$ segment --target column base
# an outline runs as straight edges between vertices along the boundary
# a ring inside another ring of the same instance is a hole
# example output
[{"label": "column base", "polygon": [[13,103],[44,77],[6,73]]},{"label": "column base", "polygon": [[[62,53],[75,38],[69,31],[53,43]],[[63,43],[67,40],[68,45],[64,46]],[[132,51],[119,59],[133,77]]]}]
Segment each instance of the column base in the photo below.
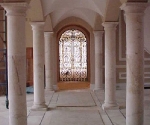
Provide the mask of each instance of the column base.
[{"label": "column base", "polygon": [[90,90],[94,90],[95,84],[90,84]]},{"label": "column base", "polygon": [[58,86],[57,85],[53,85],[53,90],[56,91],[58,90]]},{"label": "column base", "polygon": [[117,103],[105,103],[102,105],[102,109],[105,110],[114,110],[119,109],[119,105],[118,107]]},{"label": "column base", "polygon": [[54,91],[54,89],[52,88],[45,88],[46,91]]},{"label": "column base", "polygon": [[93,89],[93,91],[104,90],[104,87],[97,87]]},{"label": "column base", "polygon": [[40,105],[34,104],[31,109],[33,111],[47,111],[48,110],[48,106],[44,104]]}]

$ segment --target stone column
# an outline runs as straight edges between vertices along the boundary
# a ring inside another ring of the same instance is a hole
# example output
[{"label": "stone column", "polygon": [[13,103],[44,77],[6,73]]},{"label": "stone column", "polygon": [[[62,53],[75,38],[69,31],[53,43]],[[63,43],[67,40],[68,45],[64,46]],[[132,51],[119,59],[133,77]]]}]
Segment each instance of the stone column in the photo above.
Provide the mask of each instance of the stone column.
[{"label": "stone column", "polygon": [[27,3],[1,3],[2,7],[6,10],[7,20],[7,48],[8,56],[7,54],[8,60],[8,81],[9,109],[9,125],[27,125],[27,115],[26,96],[26,54],[25,35],[25,18],[26,12],[28,5]]},{"label": "stone column", "polygon": [[119,24],[116,22],[106,22],[102,24],[104,26],[105,34],[105,100],[103,105],[103,109],[108,109],[115,108],[117,107],[116,98],[116,94],[115,96],[116,90],[116,26]]},{"label": "stone column", "polygon": [[52,50],[53,56],[52,54],[53,60],[52,64],[53,62],[53,88],[56,92],[58,89],[58,82],[57,84],[58,80],[57,74],[58,72],[58,66],[59,64],[57,56],[58,58],[58,53],[57,42],[59,41],[56,41],[56,34],[54,34],[54,37],[52,43]]},{"label": "stone column", "polygon": [[104,31],[94,31],[95,45],[95,86],[94,90],[98,90],[103,89],[103,82],[102,78],[103,78],[102,72],[103,68],[102,63],[102,39]]},{"label": "stone column", "polygon": [[48,90],[52,91],[53,89],[53,62],[52,64],[53,60],[52,53],[53,55],[52,50],[52,46],[53,36],[53,32],[44,32],[45,42],[45,76],[46,86],[46,90]]},{"label": "stone column", "polygon": [[146,3],[126,3],[122,5],[121,10],[122,8],[125,12],[126,26],[126,49],[127,47],[126,53],[127,73],[127,77],[126,104],[126,124],[129,125],[143,125],[144,123],[144,118],[143,120],[144,114],[144,97],[143,93],[144,89],[144,50],[143,31],[143,21],[144,11],[147,5]]},{"label": "stone column", "polygon": [[33,110],[47,110],[47,106],[45,105],[44,88],[44,62],[45,64],[44,57],[44,22],[31,22],[31,24],[33,32],[33,66],[34,82],[34,103],[32,109]]}]

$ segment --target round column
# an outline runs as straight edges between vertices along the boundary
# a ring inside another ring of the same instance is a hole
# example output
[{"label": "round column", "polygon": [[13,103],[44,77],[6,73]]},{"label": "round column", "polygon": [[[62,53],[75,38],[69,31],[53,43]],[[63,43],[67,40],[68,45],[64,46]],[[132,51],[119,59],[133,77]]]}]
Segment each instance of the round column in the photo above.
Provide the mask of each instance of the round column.
[{"label": "round column", "polygon": [[9,125],[27,125],[27,115],[26,96],[26,54],[25,35],[25,17],[28,4],[26,3],[3,3],[2,6],[6,10],[7,20],[7,50],[8,56],[7,54],[8,60],[8,86],[9,104]]},{"label": "round column", "polygon": [[144,89],[144,50],[143,31],[143,21],[144,11],[147,5],[146,3],[126,3],[122,5],[121,10],[122,8],[125,12],[126,22],[126,45],[127,51],[126,53],[127,77],[126,104],[126,124],[129,125],[143,125],[144,123],[144,118],[143,120],[144,114],[144,97],[143,93]]},{"label": "round column", "polygon": [[45,80],[46,78],[45,82],[46,80],[46,85],[45,89],[48,90],[52,91],[53,89],[53,66],[52,59],[53,61],[52,53],[53,55],[52,50],[52,46],[53,36],[53,32],[44,32],[45,42]]},{"label": "round column", "polygon": [[34,81],[34,103],[32,107],[32,110],[47,110],[47,106],[45,105],[44,88],[44,62],[45,64],[44,58],[45,60],[44,55],[44,24],[46,23],[42,22],[31,22],[31,24],[33,32],[33,65]]},{"label": "round column", "polygon": [[103,78],[102,72],[103,68],[102,63],[102,39],[104,31],[94,31],[95,45],[95,86],[94,90],[98,90],[103,89],[103,83],[102,76]]},{"label": "round column", "polygon": [[103,105],[103,109],[109,109],[116,108],[118,107],[116,101],[116,94],[115,96],[116,90],[116,26],[119,24],[116,22],[106,22],[102,24],[104,26],[105,34],[105,100]]},{"label": "round column", "polygon": [[53,87],[54,91],[57,91],[58,89],[58,75],[57,77],[58,73],[57,75],[58,71],[58,59],[57,58],[58,54],[57,50],[58,51],[57,47],[56,34],[53,35],[52,47],[52,51],[53,55],[52,54],[53,62],[52,60],[53,68]]}]

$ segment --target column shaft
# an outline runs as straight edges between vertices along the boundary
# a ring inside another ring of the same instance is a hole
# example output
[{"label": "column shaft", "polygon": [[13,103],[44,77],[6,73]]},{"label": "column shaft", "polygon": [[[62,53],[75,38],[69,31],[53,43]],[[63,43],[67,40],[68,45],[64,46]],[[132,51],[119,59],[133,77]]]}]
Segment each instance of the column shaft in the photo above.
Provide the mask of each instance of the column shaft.
[{"label": "column shaft", "polygon": [[53,89],[53,65],[52,61],[53,63],[52,53],[53,55],[52,50],[52,46],[53,36],[53,32],[44,32],[45,42],[45,77],[46,81],[45,79],[46,83],[46,90],[48,90],[52,91]]},{"label": "column shaft", "polygon": [[127,81],[126,100],[126,124],[129,125],[142,125],[144,124],[143,120],[144,122],[143,116],[144,118],[144,97],[143,93],[144,89],[144,49],[143,32],[143,19],[144,11],[146,7],[146,4],[144,3],[127,3],[122,5],[122,9],[125,11],[126,21],[126,44],[127,50],[126,54],[127,68]]},{"label": "column shaft", "polygon": [[102,41],[103,31],[94,31],[95,45],[95,86],[94,90],[104,89],[103,88],[103,81],[102,76],[103,78],[102,72],[103,68],[102,63]]},{"label": "column shaft", "polygon": [[57,65],[58,67],[58,60],[57,56],[58,58],[58,53],[57,52],[58,48],[56,47],[58,47],[56,41],[56,36],[54,33],[54,38],[52,42],[52,46],[53,56],[52,54],[53,58],[53,63],[52,61],[53,65],[53,88],[55,91],[58,90],[58,84],[57,86],[58,77],[57,76],[58,70]]},{"label": "column shaft", "polygon": [[25,3],[3,3],[2,6],[6,10],[7,14],[7,46],[8,56],[7,54],[8,60],[8,81],[9,109],[9,124],[12,125],[27,125],[27,118],[26,95],[26,54],[25,35],[25,15],[27,7],[27,4]]},{"label": "column shaft", "polygon": [[105,31],[105,101],[103,105],[103,109],[107,109],[117,107],[116,98],[116,94],[115,96],[116,90],[116,27],[118,23],[116,22],[105,22],[107,23],[103,23],[103,24]]},{"label": "column shaft", "polygon": [[31,24],[33,32],[33,63],[34,67],[33,65],[34,79],[34,104],[32,108],[32,110],[46,110],[47,108],[46,104],[45,106],[44,88],[44,62],[45,64],[44,57],[44,22],[32,22]]}]

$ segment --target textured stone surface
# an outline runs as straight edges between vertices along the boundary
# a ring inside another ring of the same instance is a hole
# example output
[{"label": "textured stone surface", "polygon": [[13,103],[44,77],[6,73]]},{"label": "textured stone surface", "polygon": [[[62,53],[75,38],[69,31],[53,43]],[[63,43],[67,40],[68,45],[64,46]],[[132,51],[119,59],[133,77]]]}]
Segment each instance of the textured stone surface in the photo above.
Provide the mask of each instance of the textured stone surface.
[{"label": "textured stone surface", "polygon": [[105,100],[103,105],[103,109],[105,109],[116,108],[117,106],[115,93],[116,91],[116,26],[119,24],[116,22],[107,22],[103,23],[103,24],[105,32]]},{"label": "textured stone surface", "polygon": [[75,92],[60,92],[59,95],[57,103],[57,106],[65,106],[63,107],[68,106],[76,106],[80,107],[78,106],[84,106],[82,107],[87,106],[94,106],[96,105],[90,93],[91,92],[79,92],[73,91]]},{"label": "textured stone surface", "polygon": [[144,98],[143,94],[144,90],[144,52],[143,25],[144,10],[146,9],[147,4],[145,3],[141,4],[137,3],[127,3],[122,5],[122,9],[125,11],[126,23],[126,45],[127,51],[126,49],[127,74],[127,92],[126,115],[126,121],[127,125],[143,125],[144,123],[144,118],[143,120],[144,112],[144,105],[143,107],[144,102]]},{"label": "textured stone surface", "polygon": [[33,32],[33,61],[34,59],[33,63],[34,67],[33,66],[34,74],[34,103],[32,109],[33,110],[46,110],[47,108],[46,104],[45,106],[44,89],[44,62],[45,64],[44,57],[44,43],[43,45],[44,37],[44,22],[32,22],[31,24]]},{"label": "textured stone surface", "polygon": [[103,62],[102,58],[103,60],[102,55],[102,51],[103,53],[102,48],[103,48],[102,44],[103,38],[102,40],[104,31],[94,31],[95,48],[95,86],[94,90],[104,89],[103,88],[103,67],[102,62]]},{"label": "textured stone surface", "polygon": [[[9,124],[12,125],[27,125],[27,116],[26,95],[25,89],[26,85],[26,54],[25,35],[25,16],[27,8],[28,5],[25,3],[3,3],[2,6],[6,10],[7,20],[7,48],[8,68],[8,86],[9,104]],[[2,124],[6,124],[8,121],[4,121],[6,122]]]},{"label": "textured stone surface", "polygon": [[45,77],[46,85],[46,89],[52,91],[53,89],[53,62],[52,64],[53,57],[52,48],[53,34],[55,33],[51,32],[44,32],[45,44]]},{"label": "textured stone surface", "polygon": [[[33,102],[33,94],[27,94],[27,100],[28,120],[28,125],[60,125],[85,125],[82,123],[87,123],[87,125],[97,125],[125,125],[125,121],[126,109],[108,110],[106,111],[102,110],[101,106],[103,101],[104,101],[104,91],[100,91],[92,92],[91,93],[93,99],[96,104],[96,106],[92,106],[78,107],[57,107],[57,101],[59,98],[59,93],[49,92],[51,91],[46,91],[45,94],[46,100],[47,106],[48,104],[49,110],[47,111],[34,111],[30,110],[32,106]],[[0,124],[4,125],[8,125],[9,121],[9,112],[10,111],[5,108],[5,97],[1,95],[0,100]],[[144,125],[149,125],[150,121],[149,116],[150,118],[150,89],[146,89],[144,93],[145,97],[144,106],[145,110],[144,117]],[[117,101],[119,105],[120,107],[121,105],[122,104],[118,102],[126,102],[125,99],[126,92],[123,88],[123,90],[117,90],[116,93]],[[80,119],[78,121],[77,117],[78,118]],[[74,92],[76,91],[71,91]],[[59,120],[60,117],[60,122]]]}]

